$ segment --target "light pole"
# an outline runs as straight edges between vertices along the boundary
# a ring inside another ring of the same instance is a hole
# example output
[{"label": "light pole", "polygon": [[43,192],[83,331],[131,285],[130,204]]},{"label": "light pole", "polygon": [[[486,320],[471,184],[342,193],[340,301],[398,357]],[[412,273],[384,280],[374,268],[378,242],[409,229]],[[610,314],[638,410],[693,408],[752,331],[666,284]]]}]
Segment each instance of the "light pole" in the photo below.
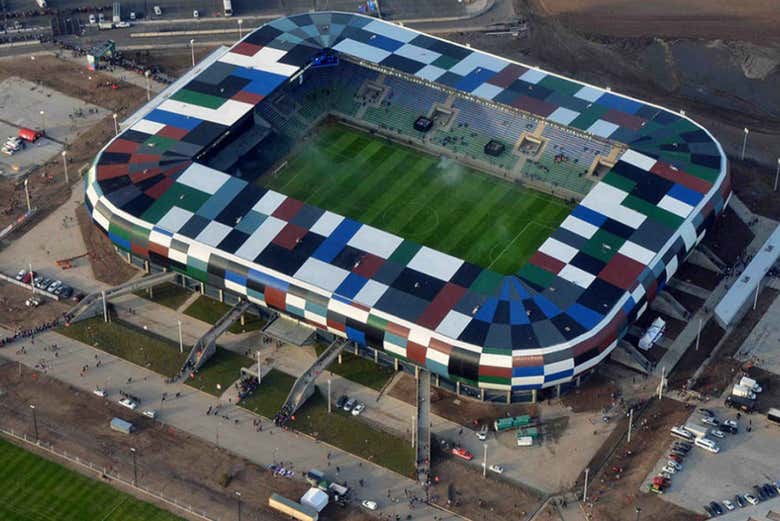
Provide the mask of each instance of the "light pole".
[{"label": "light pole", "polygon": [[241,521],[241,494],[239,491],[235,491],[235,493],[237,500],[237,517],[238,521]]},{"label": "light pole", "polygon": [[328,378],[327,382],[328,386],[328,413],[332,413],[331,384],[332,383],[331,378]]},{"label": "light pole", "polygon": [[742,130],[744,130],[744,134],[742,147],[741,154],[741,160],[744,160],[745,155],[747,138],[749,133],[749,129],[746,127]]},{"label": "light pole", "polygon": [[485,444],[483,444],[484,449],[483,462],[483,479],[486,478],[487,464],[487,460],[488,446],[486,442]]},{"label": "light pole", "polygon": [[36,442],[38,442],[39,438],[39,436],[37,422],[36,406],[34,404],[30,404],[30,407],[32,411],[33,420],[34,432]]},{"label": "light pole", "polygon": [[778,158],[777,161],[777,166],[775,179],[774,184],[773,191],[777,191],[778,183],[778,179],[780,176],[780,158]]},{"label": "light pole", "polygon": [[194,46],[195,39],[191,39],[190,42],[191,52],[191,56],[192,66],[194,69],[195,65]]},{"label": "light pole", "polygon": [[30,286],[33,294],[35,294],[35,288],[33,272],[32,266],[31,262],[28,264],[30,276]]},{"label": "light pole", "polygon": [[144,74],[145,75],[146,83],[146,87],[147,101],[151,101],[151,96],[150,75],[150,70],[146,70]]},{"label": "light pole", "polygon": [[118,126],[117,122],[118,114],[116,113],[114,113],[112,117],[113,117],[114,126],[115,130],[115,135],[118,135]]},{"label": "light pole", "polygon": [[45,119],[45,111],[41,109],[39,113],[41,117],[41,131],[44,135],[45,133],[45,126],[46,128]]},{"label": "light pole", "polygon": [[639,521],[640,518],[641,508],[638,506],[635,507],[636,517],[636,521]]},{"label": "light pole", "polygon": [[27,177],[24,181],[24,185],[26,200],[27,208],[28,212],[31,212],[31,201],[28,187],[28,183],[29,179]]},{"label": "light pole", "polygon": [[180,349],[180,353],[183,353],[183,346],[182,327],[182,323],[180,319],[177,319],[178,326],[179,344]]},{"label": "light pole", "polygon": [[66,184],[69,184],[69,179],[67,161],[67,151],[63,150],[62,153],[64,169]]},{"label": "light pole", "polygon": [[133,463],[133,485],[137,487],[137,466],[136,453],[136,449],[134,448],[130,448],[130,451],[132,455]]},{"label": "light pole", "polygon": [[662,371],[658,389],[658,399],[661,400],[663,396],[663,392],[665,383],[665,367],[666,366],[662,367]]},{"label": "light pole", "polygon": [[632,429],[633,425],[633,408],[631,408],[629,414],[629,423],[627,437],[627,443],[631,442]]},{"label": "light pole", "polygon": [[242,37],[242,27],[243,21],[242,19],[238,19],[237,21],[239,34],[239,39],[243,38]]},{"label": "light pole", "polygon": [[701,331],[703,318],[701,317],[700,316],[698,323],[697,337],[696,338],[695,351],[699,351],[700,337]]},{"label": "light pole", "polygon": [[589,468],[585,468],[585,476],[583,494],[583,502],[587,502],[587,492],[588,482],[589,472]]}]

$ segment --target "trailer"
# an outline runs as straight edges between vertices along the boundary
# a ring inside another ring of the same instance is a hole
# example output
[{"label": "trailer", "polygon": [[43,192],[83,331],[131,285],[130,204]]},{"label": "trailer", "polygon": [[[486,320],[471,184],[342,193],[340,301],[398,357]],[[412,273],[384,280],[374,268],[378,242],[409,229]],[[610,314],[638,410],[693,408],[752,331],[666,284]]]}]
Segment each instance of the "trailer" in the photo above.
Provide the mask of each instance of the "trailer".
[{"label": "trailer", "polygon": [[494,428],[496,432],[500,432],[506,430],[517,428],[529,425],[532,419],[530,415],[523,415],[519,416],[506,418],[500,418],[494,421]]},{"label": "trailer", "polygon": [[301,521],[318,521],[318,513],[314,508],[298,503],[276,493],[273,493],[269,498],[269,506],[274,509],[295,519]]},{"label": "trailer", "polygon": [[132,434],[135,430],[135,426],[131,423],[116,417],[111,420],[110,424],[110,428],[115,431],[120,432],[124,434]]}]

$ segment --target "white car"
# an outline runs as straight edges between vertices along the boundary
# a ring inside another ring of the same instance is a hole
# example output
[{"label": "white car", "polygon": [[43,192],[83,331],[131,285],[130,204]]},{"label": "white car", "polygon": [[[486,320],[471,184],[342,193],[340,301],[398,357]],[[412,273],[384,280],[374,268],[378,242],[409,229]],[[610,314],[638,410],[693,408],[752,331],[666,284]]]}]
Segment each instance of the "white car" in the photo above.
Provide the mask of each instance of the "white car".
[{"label": "white car", "polygon": [[717,438],[725,438],[725,434],[722,431],[718,430],[713,430],[709,433],[713,436]]},{"label": "white car", "polygon": [[116,24],[117,29],[118,28],[127,28],[131,27],[131,23],[126,21],[121,21]]},{"label": "white car", "polygon": [[359,415],[365,410],[366,406],[363,402],[358,402],[354,407],[351,412],[352,416],[357,416]]},{"label": "white car", "polygon": [[488,432],[488,426],[484,424],[476,434],[477,438],[481,441],[486,441]]},{"label": "white car", "polygon": [[158,5],[156,5],[153,7],[153,11],[156,16],[160,16],[162,15],[162,11],[160,6]]},{"label": "white car", "polygon": [[503,466],[496,464],[494,464],[489,466],[489,470],[498,474],[503,474],[504,470]]},{"label": "white car", "polygon": [[94,394],[100,397],[104,398],[108,395],[105,389],[101,387],[97,387],[93,390],[93,394]]},{"label": "white car", "polygon": [[138,408],[138,403],[133,400],[129,398],[123,398],[119,400],[119,404],[131,410],[134,410]]},{"label": "white car", "polygon": [[727,425],[734,428],[738,428],[738,423],[734,420],[732,420],[728,419],[730,420],[725,420],[721,423],[724,425]]},{"label": "white car", "polygon": [[368,510],[373,511],[377,510],[377,504],[375,501],[371,500],[364,500],[361,502],[361,506],[362,506]]},{"label": "white car", "polygon": [[153,420],[157,417],[157,413],[156,410],[152,409],[147,409],[142,412],[142,415]]},{"label": "white car", "polygon": [[662,472],[672,475],[676,473],[677,469],[671,466],[667,465],[666,466],[662,468]]},{"label": "white car", "polygon": [[666,464],[667,467],[671,467],[678,471],[682,470],[682,465],[679,463],[672,460],[668,460]]},{"label": "white car", "polygon": [[728,511],[732,511],[736,508],[732,501],[731,501],[727,499],[725,500],[723,500],[722,503],[726,508]]},{"label": "white car", "polygon": [[193,18],[198,19],[199,17],[199,11],[197,10],[193,10]]},{"label": "white car", "polygon": [[96,24],[96,18],[95,14],[89,14],[88,21],[89,19],[89,24],[92,25]]},{"label": "white car", "polygon": [[683,426],[675,426],[671,428],[671,434],[676,437],[681,438],[688,441],[692,441],[694,437],[692,433]]},{"label": "white car", "polygon": [[745,494],[745,498],[749,504],[753,505],[757,505],[759,503],[759,499],[754,496],[755,495],[749,494]]},{"label": "white car", "polygon": [[712,440],[708,438],[697,438],[695,441],[695,445],[708,451],[712,453],[719,453],[720,449],[718,445]]},{"label": "white car", "polygon": [[17,274],[15,278],[17,281],[21,281],[27,273],[26,270],[20,270]]},{"label": "white car", "polygon": [[718,420],[712,417],[707,416],[700,419],[701,423],[716,427],[720,426]]}]

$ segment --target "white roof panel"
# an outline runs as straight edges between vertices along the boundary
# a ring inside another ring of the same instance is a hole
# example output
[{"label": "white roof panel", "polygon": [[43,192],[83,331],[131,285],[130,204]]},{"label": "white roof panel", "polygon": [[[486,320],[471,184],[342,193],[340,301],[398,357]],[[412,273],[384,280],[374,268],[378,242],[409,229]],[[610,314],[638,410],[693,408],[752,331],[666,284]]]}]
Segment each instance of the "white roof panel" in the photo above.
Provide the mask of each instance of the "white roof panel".
[{"label": "white roof panel", "polygon": [[424,67],[415,73],[415,75],[421,78],[431,81],[435,81],[447,71],[439,67],[429,64]]},{"label": "white roof panel", "polygon": [[225,101],[220,107],[213,109],[179,101],[169,99],[160,104],[159,109],[181,115],[221,124],[227,126],[231,126],[239,119],[255,107],[251,104],[230,99]]},{"label": "white roof panel", "polygon": [[329,211],[326,211],[310,229],[310,231],[327,237],[333,232],[344,219],[344,217]]},{"label": "white roof panel", "polygon": [[579,116],[579,113],[570,109],[563,107],[559,107],[551,114],[548,117],[549,120],[565,125],[567,125]]},{"label": "white roof panel", "polygon": [[611,122],[599,119],[590,126],[587,130],[587,132],[592,134],[598,136],[606,138],[608,137],[619,128],[619,126]]},{"label": "white roof panel", "polygon": [[484,83],[471,92],[471,93],[482,98],[491,100],[505,90],[489,83]]},{"label": "white roof panel", "polygon": [[394,40],[406,43],[416,38],[419,33],[415,31],[411,31],[407,29],[390,22],[374,20],[367,24],[363,29],[372,33],[379,34]]},{"label": "white roof panel", "polygon": [[341,52],[376,63],[380,62],[392,54],[388,51],[375,47],[350,39],[344,39],[332,48],[335,50]]},{"label": "white roof panel", "polygon": [[567,264],[557,275],[579,286],[587,289],[596,277],[596,276],[585,271],[570,264]]},{"label": "white roof panel", "polygon": [[645,221],[646,217],[644,214],[622,206],[621,204],[628,194],[624,191],[605,183],[601,182],[594,185],[590,191],[580,203],[586,207],[633,228],[638,229],[641,224]]},{"label": "white roof panel", "polygon": [[627,239],[623,244],[618,251],[619,253],[644,265],[649,265],[653,258],[655,257],[656,253]]},{"label": "white roof panel", "polygon": [[561,227],[585,238],[589,239],[598,231],[598,227],[588,222],[571,215],[570,215],[562,222]]},{"label": "white roof panel", "polygon": [[362,225],[348,243],[348,245],[386,259],[390,256],[401,243],[402,239],[399,237],[389,233],[367,225]]},{"label": "white roof panel", "polygon": [[357,294],[353,299],[357,302],[370,307],[373,307],[382,296],[388,288],[388,286],[374,280],[369,280]]},{"label": "white roof panel", "polygon": [[668,195],[665,195],[659,202],[657,206],[681,217],[686,218],[690,214],[694,207]]},{"label": "white roof panel", "polygon": [[528,83],[536,84],[548,75],[547,74],[537,69],[530,69],[521,75],[519,79]]},{"label": "white roof panel", "polygon": [[584,86],[573,96],[590,102],[594,102],[600,98],[604,93],[604,91],[595,87],[589,86]]},{"label": "white roof panel", "polygon": [[194,214],[187,210],[174,206],[157,222],[156,226],[173,233],[178,232],[189,220]]},{"label": "white roof panel", "polygon": [[649,172],[657,162],[657,160],[645,155],[630,149],[627,149],[620,159],[641,169]]},{"label": "white roof panel", "polygon": [[441,57],[440,53],[433,51],[411,44],[406,44],[396,50],[394,54],[416,61],[422,63],[429,64]]},{"label": "white roof panel", "polygon": [[539,251],[564,263],[570,262],[578,253],[578,249],[568,245],[554,238],[549,238],[540,246]]},{"label": "white roof panel", "polygon": [[196,238],[197,241],[204,243],[210,246],[215,247],[231,232],[232,228],[216,221],[211,221],[198,235]]},{"label": "white roof panel", "polygon": [[449,281],[452,277],[463,264],[463,260],[430,248],[423,246],[409,262],[408,267],[444,281]]},{"label": "white roof panel", "polygon": [[166,126],[165,124],[143,119],[142,119],[130,127],[132,130],[152,135],[154,135],[160,130]]},{"label": "white roof panel", "polygon": [[270,216],[264,220],[235,253],[235,255],[250,261],[254,260],[278,234],[285,226],[286,222]]},{"label": "white roof panel", "polygon": [[436,329],[437,333],[444,335],[450,338],[457,339],[470,322],[471,318],[469,316],[454,310],[450,310],[441,322]]},{"label": "white roof panel", "polygon": [[206,193],[213,195],[230,179],[229,175],[198,163],[193,162],[177,179],[177,182]]},{"label": "white roof panel", "polygon": [[276,191],[268,190],[253,207],[253,210],[266,215],[271,215],[288,197]]},{"label": "white roof panel", "polygon": [[296,279],[306,282],[320,288],[331,292],[335,291],[338,287],[349,274],[346,270],[311,257],[310,256],[294,275]]}]

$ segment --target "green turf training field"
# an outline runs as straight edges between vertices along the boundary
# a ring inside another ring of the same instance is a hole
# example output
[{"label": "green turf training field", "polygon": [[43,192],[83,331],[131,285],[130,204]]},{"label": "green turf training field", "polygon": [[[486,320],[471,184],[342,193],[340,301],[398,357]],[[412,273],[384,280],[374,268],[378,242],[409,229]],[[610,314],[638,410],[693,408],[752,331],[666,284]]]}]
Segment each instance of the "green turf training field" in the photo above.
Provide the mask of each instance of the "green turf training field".
[{"label": "green turf training field", "polygon": [[140,501],[103,483],[90,479],[20,448],[4,440],[0,439],[0,491],[0,520],[7,521],[174,521],[181,519],[151,504]]},{"label": "green turf training field", "polygon": [[570,212],[570,207],[561,200],[478,171],[451,160],[441,158],[341,125],[326,125],[304,146],[302,151],[289,159],[287,166],[276,174],[261,177],[259,182],[270,188],[315,206],[341,214],[503,274],[513,273],[528,259]]}]

